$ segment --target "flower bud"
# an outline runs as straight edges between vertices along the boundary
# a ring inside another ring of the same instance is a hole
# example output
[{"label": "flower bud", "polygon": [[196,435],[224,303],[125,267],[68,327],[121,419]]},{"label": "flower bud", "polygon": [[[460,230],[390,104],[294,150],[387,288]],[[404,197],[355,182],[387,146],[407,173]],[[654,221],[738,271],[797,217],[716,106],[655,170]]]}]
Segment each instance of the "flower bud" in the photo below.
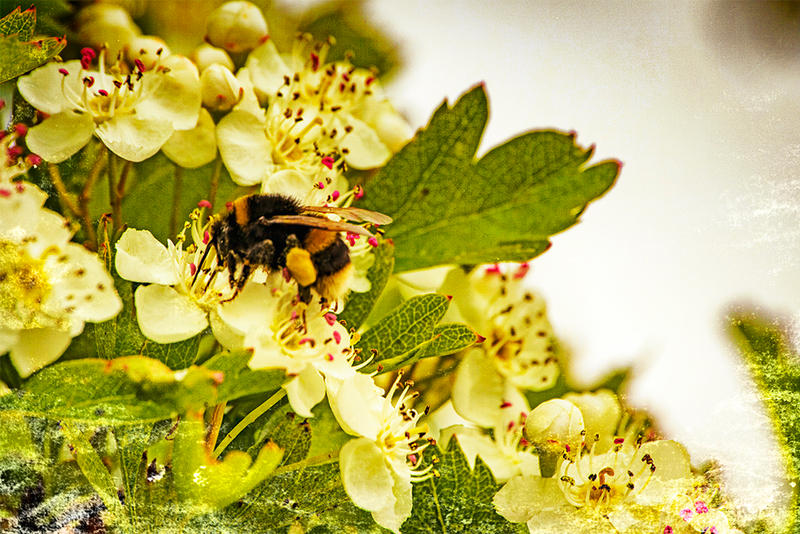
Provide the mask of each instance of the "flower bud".
[{"label": "flower bud", "polygon": [[80,11],[76,17],[78,41],[96,48],[107,46],[107,52],[106,59],[114,61],[118,53],[124,49],[130,42],[134,38],[142,32],[136,25],[126,10],[120,6],[106,3],[96,3],[88,6]]},{"label": "flower bud", "polygon": [[260,9],[255,5],[246,1],[231,1],[220,6],[209,15],[206,26],[206,39],[213,45],[221,47],[231,52],[240,52],[249,50],[254,48],[264,41],[268,36],[267,23]]},{"label": "flower bud", "polygon": [[599,435],[598,451],[607,450],[616,434],[617,427],[622,413],[622,409],[616,395],[608,390],[600,390],[594,393],[571,393],[564,395],[564,399],[579,407],[583,417],[586,431],[587,443],[593,443]]},{"label": "flower bud", "polygon": [[223,66],[218,64],[213,64],[203,71],[200,78],[203,105],[212,110],[225,111],[229,110],[239,102],[243,96],[244,90],[242,86],[230,70]]},{"label": "flower bud", "polygon": [[201,73],[211,65],[218,64],[223,66],[232,71],[234,68],[234,64],[232,60],[225,50],[212,46],[206,42],[195,49],[190,56],[198,68]]},{"label": "flower bud", "polygon": [[584,423],[582,415],[578,407],[568,401],[561,399],[551,399],[540,404],[527,416],[524,432],[525,437],[541,451],[555,453],[566,450],[575,452],[581,446]]},{"label": "flower bud", "polygon": [[132,64],[138,59],[147,70],[152,69],[158,62],[162,58],[166,57],[170,52],[166,44],[161,38],[154,36],[138,36],[131,39],[129,43],[126,47],[126,53],[128,61]]}]

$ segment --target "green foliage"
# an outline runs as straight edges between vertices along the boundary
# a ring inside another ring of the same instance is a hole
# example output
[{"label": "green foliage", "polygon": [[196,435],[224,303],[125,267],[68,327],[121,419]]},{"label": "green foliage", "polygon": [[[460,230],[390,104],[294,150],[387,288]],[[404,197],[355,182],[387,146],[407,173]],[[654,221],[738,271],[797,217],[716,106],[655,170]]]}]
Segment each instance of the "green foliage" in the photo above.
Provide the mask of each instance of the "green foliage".
[{"label": "green foliage", "polygon": [[336,39],[327,56],[328,61],[338,61],[344,59],[351,52],[351,62],[356,66],[366,68],[376,68],[383,78],[397,67],[398,61],[396,52],[397,46],[375,27],[370,25],[364,13],[363,2],[346,1],[348,2],[335,2],[315,9],[312,13],[315,17],[309,22],[301,25],[301,31],[311,33],[316,40],[324,42],[330,35]]},{"label": "green foliage", "polygon": [[374,354],[374,359],[365,369],[366,373],[381,368],[381,372],[387,372],[409,364],[423,358],[453,353],[471,345],[478,340],[478,336],[470,329],[463,325],[437,325],[445,314],[449,305],[448,297],[436,294],[427,294],[414,297],[405,302],[364,333],[355,347],[362,351],[362,358]]},{"label": "green foliage", "polygon": [[159,421],[214,402],[218,385],[221,379],[218,372],[194,366],[178,374],[159,361],[141,356],[129,356],[112,360],[84,359],[57,363],[42,370],[24,382],[19,394],[0,397],[0,412],[10,410],[27,416],[48,420],[70,420],[97,426]]},{"label": "green foliage", "polygon": [[487,534],[527,532],[525,525],[513,525],[495,512],[492,501],[499,488],[487,466],[477,457],[475,464],[475,468],[471,470],[456,438],[452,438],[445,452],[437,447],[428,447],[424,453],[424,460],[431,463],[437,457],[436,470],[441,475],[413,485],[413,506],[412,515],[402,525],[401,532],[407,534],[424,532],[449,534],[479,532]]},{"label": "green foliage", "polygon": [[800,493],[797,486],[800,481],[800,413],[797,408],[800,404],[800,354],[790,346],[783,331],[776,325],[754,315],[738,314],[731,319],[731,333],[735,340],[765,403],[779,437],[787,464],[789,478],[794,488],[793,502],[789,520],[785,532],[794,533],[800,529]]},{"label": "green foliage", "polygon": [[0,20],[0,83],[13,79],[37,67],[57,55],[66,46],[66,39],[57,37],[34,39],[34,32],[36,21],[36,9],[32,8],[22,11],[18,7],[13,11]]},{"label": "green foliage", "polygon": [[367,277],[371,285],[370,290],[365,293],[359,293],[351,292],[347,300],[344,311],[337,318],[349,328],[359,329],[369,315],[383,291],[393,270],[394,264],[394,245],[384,240],[374,252],[375,261],[368,271]]},{"label": "green foliage", "polygon": [[[176,167],[160,152],[154,156],[134,166],[122,205],[122,218],[129,227],[149,230],[160,242],[175,238],[175,233],[180,230],[192,211],[200,200],[208,199],[213,188],[211,183],[217,180],[217,189],[213,208],[218,211],[224,207],[225,203],[251,191],[234,184],[221,162],[212,162],[199,168],[178,170],[176,179]],[[153,204],[154,199],[163,199],[159,209]],[[104,208],[96,212],[98,216],[109,209]],[[164,205],[172,206],[168,209],[163,209]],[[171,228],[173,220],[176,227]]]},{"label": "green foliage", "polygon": [[385,234],[396,246],[395,271],[399,272],[444,264],[473,264],[502,261],[525,261],[545,251],[550,245],[549,237],[573,225],[588,203],[606,192],[613,184],[619,172],[619,161],[609,161],[586,167],[592,152],[575,144],[574,135],[553,131],[532,131],[495,148],[476,162],[474,157],[488,117],[488,107],[483,85],[466,92],[451,108],[445,102],[436,110],[427,127],[380,170],[375,178],[366,183],[363,207],[385,213],[395,218]]},{"label": "green foliage", "polygon": [[270,441],[256,451],[257,456],[254,462],[249,454],[242,451],[229,451],[222,459],[216,460],[211,458],[205,446],[205,426],[201,415],[189,413],[179,424],[175,440],[172,467],[176,491],[181,503],[193,509],[194,514],[220,509],[234,502],[252,489],[267,477],[279,464],[284,451]]}]

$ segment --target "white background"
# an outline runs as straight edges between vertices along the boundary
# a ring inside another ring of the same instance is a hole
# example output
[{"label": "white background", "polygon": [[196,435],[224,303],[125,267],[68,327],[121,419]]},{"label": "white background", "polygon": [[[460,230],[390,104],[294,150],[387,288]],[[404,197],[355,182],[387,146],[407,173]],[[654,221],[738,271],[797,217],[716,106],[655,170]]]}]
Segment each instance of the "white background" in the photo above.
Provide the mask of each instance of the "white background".
[{"label": "white background", "polygon": [[603,198],[590,206],[577,226],[554,238],[552,249],[533,262],[532,282],[547,299],[554,330],[574,351],[573,370],[588,382],[618,365],[633,363],[638,373],[627,394],[630,404],[658,415],[664,434],[686,443],[696,464],[712,458],[720,461],[739,504],[751,512],[779,506],[778,489],[784,484],[780,457],[767,421],[724,332],[725,314],[734,304],[751,303],[791,324],[800,318],[800,216],[799,57],[797,21],[770,10],[776,6],[761,3],[442,1],[367,2],[367,12],[399,45],[405,64],[387,90],[415,127],[423,126],[444,96],[451,101],[478,81],[485,80],[490,99],[491,115],[481,152],[526,129],[551,127],[577,131],[580,145],[596,144],[596,160],[613,157],[625,162],[618,184]]}]

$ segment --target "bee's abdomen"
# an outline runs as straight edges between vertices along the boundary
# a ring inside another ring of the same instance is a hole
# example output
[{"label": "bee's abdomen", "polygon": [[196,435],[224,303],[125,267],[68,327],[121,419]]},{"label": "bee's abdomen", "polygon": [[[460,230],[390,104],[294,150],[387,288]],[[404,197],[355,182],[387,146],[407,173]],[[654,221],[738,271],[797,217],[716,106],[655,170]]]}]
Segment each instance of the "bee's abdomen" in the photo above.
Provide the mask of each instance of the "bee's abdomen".
[{"label": "bee's abdomen", "polygon": [[327,247],[313,254],[311,258],[316,268],[318,277],[329,276],[342,270],[350,263],[349,250],[346,244],[337,236]]}]

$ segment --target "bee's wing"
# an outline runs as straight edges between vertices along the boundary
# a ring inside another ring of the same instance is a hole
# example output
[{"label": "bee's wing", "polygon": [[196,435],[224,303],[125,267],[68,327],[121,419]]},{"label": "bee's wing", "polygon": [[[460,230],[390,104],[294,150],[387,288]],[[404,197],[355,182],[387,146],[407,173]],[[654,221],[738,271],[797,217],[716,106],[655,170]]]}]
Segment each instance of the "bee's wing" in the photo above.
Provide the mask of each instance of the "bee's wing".
[{"label": "bee's wing", "polygon": [[341,221],[334,221],[320,217],[297,215],[278,215],[271,217],[265,221],[269,224],[294,224],[335,231],[343,231],[372,237],[374,235],[361,226]]},{"label": "bee's wing", "polygon": [[380,225],[391,224],[392,218],[384,214],[377,212],[360,208],[350,207],[318,206],[304,206],[302,210],[307,211],[321,213],[331,213],[339,215],[350,220],[368,222]]}]

